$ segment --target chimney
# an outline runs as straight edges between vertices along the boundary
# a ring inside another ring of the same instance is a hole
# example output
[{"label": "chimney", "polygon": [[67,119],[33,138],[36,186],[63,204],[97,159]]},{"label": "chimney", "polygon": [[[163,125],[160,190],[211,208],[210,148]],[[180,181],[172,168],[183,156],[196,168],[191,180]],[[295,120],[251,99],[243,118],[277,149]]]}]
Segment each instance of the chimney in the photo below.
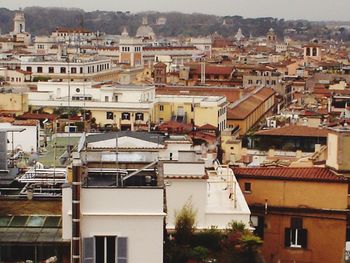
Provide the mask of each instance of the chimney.
[{"label": "chimney", "polygon": [[0,134],[0,171],[6,171],[8,170],[7,163],[7,132],[1,131]]},{"label": "chimney", "polygon": [[302,158],[302,151],[301,150],[297,150],[296,153],[296,158],[298,159]]}]

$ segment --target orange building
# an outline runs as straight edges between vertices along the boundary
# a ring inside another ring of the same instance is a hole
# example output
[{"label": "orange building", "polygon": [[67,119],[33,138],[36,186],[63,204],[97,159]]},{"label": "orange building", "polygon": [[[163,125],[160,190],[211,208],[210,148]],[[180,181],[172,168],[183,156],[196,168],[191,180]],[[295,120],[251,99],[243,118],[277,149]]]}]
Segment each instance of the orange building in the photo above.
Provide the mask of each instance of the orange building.
[{"label": "orange building", "polygon": [[234,172],[252,213],[251,220],[257,234],[263,238],[262,252],[266,263],[290,263],[294,262],[311,263],[336,263],[343,262],[346,238],[348,182],[346,178],[337,174],[328,168],[271,168],[260,167],[256,168],[233,168]]},{"label": "orange building", "polygon": [[159,84],[166,84],[166,73],[167,65],[165,63],[159,62],[158,63],[154,65],[154,83]]},{"label": "orange building", "polygon": [[273,89],[265,87],[255,89],[252,93],[229,105],[227,115],[227,123],[229,128],[240,126],[240,135],[245,135],[261,118],[265,116],[272,111],[276,104],[275,96],[275,92]]}]

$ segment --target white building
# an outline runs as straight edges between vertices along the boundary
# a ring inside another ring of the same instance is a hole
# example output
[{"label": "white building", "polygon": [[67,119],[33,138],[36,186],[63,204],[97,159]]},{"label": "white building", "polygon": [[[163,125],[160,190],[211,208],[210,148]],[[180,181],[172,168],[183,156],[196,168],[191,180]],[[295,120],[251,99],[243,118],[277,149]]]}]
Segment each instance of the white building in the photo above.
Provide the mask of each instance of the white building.
[{"label": "white building", "polygon": [[191,38],[189,42],[189,45],[193,45],[194,46],[209,58],[211,58],[212,52],[212,39],[209,37],[205,37],[207,38]]},{"label": "white building", "polygon": [[199,158],[193,151],[183,151],[179,153],[179,160],[174,162],[168,161],[164,161],[163,171],[166,188],[167,210],[167,229],[174,230],[175,224],[176,212],[180,210],[185,204],[190,203],[196,212],[196,229],[207,229],[214,226],[224,230],[231,221],[236,221],[244,223],[249,228],[250,216],[250,211],[236,179],[233,174],[231,168],[216,165],[216,170],[206,171],[204,161]]},{"label": "white building", "polygon": [[95,58],[75,59],[71,61],[68,61],[64,59],[59,59],[59,61],[56,57],[42,56],[21,56],[21,70],[32,72],[33,76],[41,76],[53,78],[68,78],[73,79],[77,78],[90,79],[95,76],[104,73],[112,73],[112,63],[110,59],[99,58]]},{"label": "white building", "polygon": [[[225,228],[232,220],[239,221],[249,226],[250,212],[231,169],[218,165],[210,172],[205,171],[205,164],[200,155],[191,150],[189,141],[186,136],[178,136],[165,138],[153,133],[128,132],[118,132],[120,133],[91,135],[86,138],[83,136],[78,148],[81,152],[76,157],[84,163],[86,173],[82,175],[81,185],[74,173],[78,171],[73,168],[73,184],[63,189],[62,211],[63,229],[63,240],[72,240],[72,251],[78,251],[75,246],[80,246],[75,240],[82,240],[82,258],[84,262],[98,262],[103,257],[114,260],[110,262],[127,262],[131,263],[148,262],[163,262],[163,221],[165,214],[168,230],[174,229],[174,213],[190,200],[197,213],[197,221],[196,228],[201,229],[216,226],[221,229]],[[163,212],[166,204],[167,215]],[[79,209],[76,204],[81,204]],[[74,191],[78,187],[80,191]],[[164,203],[164,193],[166,198]],[[79,228],[80,232],[75,231]]]},{"label": "white building", "polygon": [[[117,85],[109,85],[93,84],[90,82],[38,82],[37,91],[28,93],[28,104],[36,108],[44,108],[50,111],[57,107],[74,107],[83,108],[91,111],[92,117],[96,119],[96,123],[103,125],[107,124],[114,125],[123,130],[133,130],[138,126],[143,126],[147,127],[147,123],[150,122],[153,109],[153,105],[155,101],[155,86],[149,86]],[[70,96],[68,100],[68,93]]]},{"label": "white building", "polygon": [[[163,220],[164,216],[163,207],[163,189],[160,187],[150,187],[138,188],[132,187],[128,188],[94,187],[87,187],[83,186],[81,190],[80,209],[81,214],[80,225],[81,238],[82,242],[83,262],[100,262],[101,255],[114,256],[114,260],[106,262],[124,262],[133,263],[146,262],[163,263]],[[63,239],[68,240],[72,238],[71,214],[72,209],[71,204],[71,188],[63,188]],[[90,258],[91,261],[86,261]]]},{"label": "white building", "polygon": [[39,152],[40,144],[40,126],[38,121],[33,120],[23,121],[19,120],[11,123],[4,122],[0,124],[0,129],[19,128],[23,129],[23,132],[7,132],[8,143],[7,144],[7,149],[16,151],[17,150],[21,150],[28,153],[35,152],[35,153]]},{"label": "white building", "polygon": [[[109,137],[111,134],[103,134],[88,136],[86,140],[88,146],[78,155],[80,160],[85,160],[87,174],[83,175],[82,185],[80,189],[79,201],[80,205],[79,220],[72,220],[74,215],[78,215],[74,212],[74,188],[75,182],[69,187],[63,189],[62,211],[63,225],[63,239],[73,241],[77,237],[74,231],[76,222],[79,222],[79,238],[82,242],[82,252],[81,259],[85,262],[100,262],[103,257],[109,262],[127,262],[131,263],[148,262],[163,263],[163,227],[165,213],[163,204],[164,198],[164,188],[162,176],[156,173],[157,163],[153,158],[157,155],[144,154],[145,147],[152,152],[159,143],[159,139],[147,133],[120,132],[118,137],[114,133],[111,137],[117,137],[120,148],[117,154],[115,152],[115,141]],[[96,149],[101,145],[110,144],[112,140],[114,150]],[[79,145],[84,145],[84,141]]]}]

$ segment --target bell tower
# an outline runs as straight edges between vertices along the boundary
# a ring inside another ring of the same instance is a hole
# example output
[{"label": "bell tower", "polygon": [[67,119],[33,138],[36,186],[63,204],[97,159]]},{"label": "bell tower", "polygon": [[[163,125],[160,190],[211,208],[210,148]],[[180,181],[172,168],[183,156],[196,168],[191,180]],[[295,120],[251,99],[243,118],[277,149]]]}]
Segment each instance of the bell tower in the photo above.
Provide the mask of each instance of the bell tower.
[{"label": "bell tower", "polygon": [[25,30],[25,21],[24,12],[20,10],[15,13],[14,20],[14,28],[13,33],[16,34],[27,32]]}]

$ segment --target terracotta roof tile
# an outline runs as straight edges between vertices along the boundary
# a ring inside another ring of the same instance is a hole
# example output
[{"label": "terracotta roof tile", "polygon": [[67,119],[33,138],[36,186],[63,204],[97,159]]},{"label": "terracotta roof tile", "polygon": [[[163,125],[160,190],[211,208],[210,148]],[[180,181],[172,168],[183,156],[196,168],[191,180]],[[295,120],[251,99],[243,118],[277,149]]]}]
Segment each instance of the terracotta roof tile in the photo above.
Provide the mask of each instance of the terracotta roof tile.
[{"label": "terracotta roof tile", "polygon": [[32,119],[29,119],[25,120],[17,120],[12,123],[13,125],[18,126],[34,126],[38,125],[39,121],[37,120]]},{"label": "terracotta roof tile", "polygon": [[[230,75],[232,74],[234,70],[234,66],[230,66],[214,65],[206,64],[205,67],[205,73],[211,75]],[[191,71],[191,73],[199,75],[201,74],[201,64],[198,64],[194,70],[195,71]]]},{"label": "terracotta roof tile", "polygon": [[343,176],[335,174],[333,171],[328,168],[313,167],[307,168],[275,167],[271,168],[259,167],[257,168],[233,168],[233,172],[237,178],[251,178],[264,179],[285,180],[308,181],[334,182],[347,183],[348,180]]},{"label": "terracotta roof tile", "polygon": [[22,115],[17,117],[20,119],[35,119],[42,120],[47,119],[52,121],[52,120],[56,119],[56,116],[54,114],[38,113],[31,113],[27,112],[29,113],[25,113]]},{"label": "terracotta roof tile", "polygon": [[197,95],[200,96],[206,95],[207,96],[225,96],[229,102],[237,101],[242,95],[246,93],[246,90],[241,89],[234,87],[224,87],[212,86],[208,87],[192,86],[168,86],[164,87],[157,87],[156,90],[156,94],[159,95],[184,95],[182,94],[193,96]]},{"label": "terracotta roof tile", "polygon": [[269,88],[263,88],[259,90],[259,91],[248,96],[238,103],[239,102],[232,104],[228,107],[227,118],[228,119],[244,119],[246,118],[252,113],[256,110],[256,108],[266,101],[269,98],[275,94],[275,93],[276,92]]},{"label": "terracotta roof tile", "polygon": [[256,135],[277,136],[287,136],[296,137],[294,136],[303,137],[327,137],[328,135],[328,131],[327,129],[311,127],[305,126],[291,125],[287,125],[279,128],[275,128],[267,130],[262,130],[258,131],[255,133]]},{"label": "terracotta roof tile", "polygon": [[215,130],[218,128],[212,125],[207,123],[208,124],[201,125],[203,126],[198,127],[199,130]]}]

